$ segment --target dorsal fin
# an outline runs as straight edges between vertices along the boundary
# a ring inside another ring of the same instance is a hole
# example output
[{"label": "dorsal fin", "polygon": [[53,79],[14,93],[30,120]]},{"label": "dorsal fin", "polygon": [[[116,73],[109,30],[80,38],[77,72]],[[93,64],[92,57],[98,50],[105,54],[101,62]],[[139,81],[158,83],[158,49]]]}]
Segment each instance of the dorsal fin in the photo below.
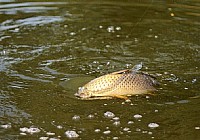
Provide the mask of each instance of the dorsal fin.
[{"label": "dorsal fin", "polygon": [[119,74],[123,74],[131,71],[128,69],[124,69],[126,70],[122,70],[115,72],[111,73],[112,75]]}]

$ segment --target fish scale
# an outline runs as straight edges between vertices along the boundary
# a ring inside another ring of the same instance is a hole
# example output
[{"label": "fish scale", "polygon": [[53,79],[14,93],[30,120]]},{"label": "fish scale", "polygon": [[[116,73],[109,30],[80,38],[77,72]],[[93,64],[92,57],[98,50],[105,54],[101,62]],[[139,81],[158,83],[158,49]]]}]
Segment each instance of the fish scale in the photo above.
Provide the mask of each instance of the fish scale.
[{"label": "fish scale", "polygon": [[156,83],[155,79],[151,76],[147,74],[141,73],[143,72],[139,72],[128,70],[123,70],[121,71],[120,71],[109,74],[102,76],[99,77],[91,81],[79,89],[78,93],[75,95],[82,98],[101,97],[118,97],[130,95],[142,94],[147,92],[149,91],[153,91],[156,89],[153,87]]}]

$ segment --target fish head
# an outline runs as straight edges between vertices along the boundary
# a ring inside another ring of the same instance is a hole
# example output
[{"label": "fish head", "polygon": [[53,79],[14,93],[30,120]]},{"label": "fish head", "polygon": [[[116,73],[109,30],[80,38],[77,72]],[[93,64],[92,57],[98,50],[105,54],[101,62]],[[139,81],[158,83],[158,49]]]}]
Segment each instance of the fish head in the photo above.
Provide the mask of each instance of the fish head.
[{"label": "fish head", "polygon": [[87,99],[85,98],[90,98],[92,95],[92,93],[88,91],[88,89],[84,87],[79,87],[77,94],[76,92],[75,95],[76,96],[80,98]]}]

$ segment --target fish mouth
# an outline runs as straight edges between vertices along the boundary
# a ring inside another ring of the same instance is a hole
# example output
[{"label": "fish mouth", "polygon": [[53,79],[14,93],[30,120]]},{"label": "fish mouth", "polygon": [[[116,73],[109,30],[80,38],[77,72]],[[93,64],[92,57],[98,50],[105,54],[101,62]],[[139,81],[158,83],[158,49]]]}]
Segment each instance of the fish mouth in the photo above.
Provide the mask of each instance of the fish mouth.
[{"label": "fish mouth", "polygon": [[92,97],[90,95],[83,93],[75,93],[74,95],[79,98],[86,99]]}]

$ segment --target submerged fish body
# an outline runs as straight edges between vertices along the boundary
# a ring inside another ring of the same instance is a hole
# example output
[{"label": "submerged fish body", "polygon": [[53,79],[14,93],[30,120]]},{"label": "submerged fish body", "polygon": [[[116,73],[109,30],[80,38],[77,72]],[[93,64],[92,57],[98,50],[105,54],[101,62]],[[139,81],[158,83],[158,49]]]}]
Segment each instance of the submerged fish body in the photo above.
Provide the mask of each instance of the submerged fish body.
[{"label": "submerged fish body", "polygon": [[120,71],[101,76],[91,81],[82,87],[79,88],[78,93],[74,94],[77,96],[83,99],[91,99],[95,97],[119,97],[119,98],[131,95],[143,94],[155,90],[154,85],[156,85],[157,82],[156,81],[153,77],[147,74],[140,72],[128,70],[123,70],[121,71]]}]

